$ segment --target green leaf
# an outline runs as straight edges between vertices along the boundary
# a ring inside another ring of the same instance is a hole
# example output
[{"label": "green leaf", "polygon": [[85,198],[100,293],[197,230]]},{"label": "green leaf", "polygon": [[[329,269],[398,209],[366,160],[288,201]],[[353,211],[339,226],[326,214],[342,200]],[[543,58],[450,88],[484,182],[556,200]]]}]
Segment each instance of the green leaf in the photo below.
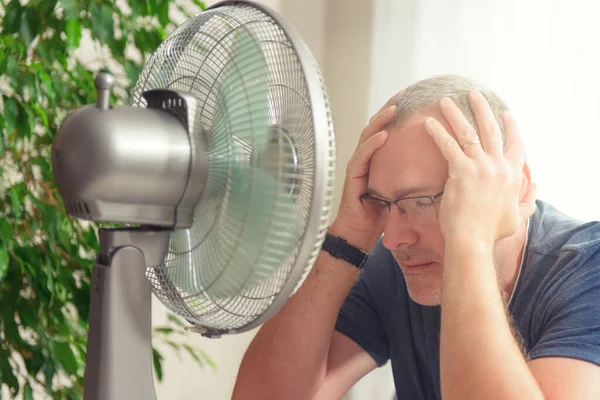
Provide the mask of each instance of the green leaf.
[{"label": "green leaf", "polygon": [[27,7],[24,13],[21,13],[21,23],[19,31],[26,45],[28,47],[37,35],[39,31],[41,23],[39,15],[37,10],[32,7]]},{"label": "green leaf", "polygon": [[114,24],[112,8],[106,4],[99,5],[96,3],[90,3],[89,9],[92,14],[92,32],[97,39],[104,43],[108,43],[114,36]]},{"label": "green leaf", "polygon": [[166,27],[170,22],[169,13],[169,5],[171,4],[167,1],[162,1],[158,6],[158,13],[157,11],[158,20],[162,27]]},{"label": "green leaf", "polygon": [[146,29],[140,29],[134,33],[134,42],[136,47],[143,53],[151,53],[155,51],[161,43],[162,43],[163,39],[158,29],[154,29],[150,30]]},{"label": "green leaf", "polygon": [[28,383],[24,386],[23,395],[23,400],[33,400],[33,391],[29,383]]},{"label": "green leaf", "polygon": [[204,363],[196,353],[192,347],[186,344],[183,344],[182,346],[187,352],[196,362],[202,369],[204,367]]},{"label": "green leaf", "polygon": [[143,66],[133,61],[128,60],[123,66],[125,70],[127,76],[129,80],[132,85],[136,83],[141,73]]},{"label": "green leaf", "polygon": [[204,350],[200,349],[198,351],[202,356],[207,363],[214,369],[216,369],[216,365],[214,362]]},{"label": "green leaf", "polygon": [[45,128],[48,129],[49,125],[48,116],[45,110],[41,108],[38,104],[34,103],[31,103],[30,106],[37,114],[40,118]]},{"label": "green leaf", "polygon": [[23,11],[23,7],[21,5],[19,0],[12,0],[6,7],[6,13],[2,21],[3,34],[9,35],[15,33],[19,30],[21,15]]},{"label": "green leaf", "polygon": [[33,132],[35,128],[35,115],[33,110],[29,107],[24,108],[20,107],[21,109],[19,113],[19,117],[17,123],[18,133],[20,137],[30,137]]},{"label": "green leaf", "polygon": [[123,38],[109,40],[108,45],[111,51],[112,55],[116,58],[125,56],[125,51],[127,44],[127,38],[125,37],[121,37]]},{"label": "green leaf", "polygon": [[5,242],[0,244],[3,247],[0,247],[0,281],[2,281],[6,275],[8,270],[9,264],[9,254],[7,249],[4,244]]},{"label": "green leaf", "polygon": [[71,240],[73,232],[72,227],[72,223],[70,219],[66,218],[61,221],[59,230],[58,231],[58,235],[59,243],[67,249],[71,247]]},{"label": "green leaf", "polygon": [[145,1],[146,5],[146,14],[148,15],[152,15],[156,14],[157,6],[157,0],[147,0]]},{"label": "green leaf", "polygon": [[53,379],[56,373],[57,373],[56,364],[52,357],[47,357],[41,369],[44,375],[45,379],[45,386],[47,393],[52,393],[52,385]]},{"label": "green leaf", "polygon": [[76,358],[69,344],[65,342],[51,341],[50,344],[52,351],[53,355],[56,360],[64,369],[68,374],[75,375],[77,374],[78,367]]},{"label": "green leaf", "polygon": [[201,9],[204,10],[206,7],[205,3],[203,1],[197,0],[193,0],[191,1]]},{"label": "green leaf", "polygon": [[10,356],[5,350],[0,353],[0,373],[2,376],[2,383],[6,384],[10,390],[11,393],[14,397],[18,392],[19,388],[19,384],[17,379],[9,362]]},{"label": "green leaf", "polygon": [[162,381],[163,376],[162,365],[163,357],[157,350],[153,348],[152,352],[153,356],[153,365],[156,372],[157,377],[158,381]]},{"label": "green leaf", "polygon": [[56,0],[44,0],[44,1],[36,3],[36,8],[38,8],[40,12],[44,14],[44,15],[51,14],[52,14],[55,8],[58,1]]},{"label": "green leaf", "polygon": [[21,199],[16,186],[12,186],[10,190],[11,209],[13,216],[17,219],[21,219],[22,217],[21,203]]},{"label": "green leaf", "polygon": [[147,15],[147,11],[145,1],[132,1],[134,2],[130,2],[131,12],[132,10],[132,15],[134,19],[140,16],[144,16]]},{"label": "green leaf", "polygon": [[178,345],[178,344],[171,341],[165,341],[165,342],[176,354],[179,360],[182,361],[181,352],[181,346]]},{"label": "green leaf", "polygon": [[80,24],[77,19],[69,19],[67,22],[65,32],[66,33],[68,46],[71,48],[78,48],[82,35],[82,29]]},{"label": "green leaf", "polygon": [[10,135],[17,127],[17,122],[19,115],[20,105],[17,99],[13,97],[4,96],[4,117],[6,125],[6,133]]},{"label": "green leaf", "polygon": [[6,72],[8,76],[13,77],[17,75],[18,73],[18,62],[16,58],[17,57],[9,56],[8,60],[7,58],[7,63]]},{"label": "green leaf", "polygon": [[170,334],[174,332],[174,329],[165,327],[161,327],[159,328],[155,328],[154,331],[157,332],[164,334]]},{"label": "green leaf", "polygon": [[184,329],[186,325],[182,322],[181,318],[171,313],[168,313],[167,316],[168,320],[181,327],[184,327]]},{"label": "green leaf", "polygon": [[63,7],[65,19],[70,19],[79,18],[79,12],[80,10],[77,1],[73,0],[60,0],[60,5]]},{"label": "green leaf", "polygon": [[12,228],[9,222],[4,219],[0,219],[0,236],[1,242],[8,243],[11,241],[13,232],[12,233]]}]

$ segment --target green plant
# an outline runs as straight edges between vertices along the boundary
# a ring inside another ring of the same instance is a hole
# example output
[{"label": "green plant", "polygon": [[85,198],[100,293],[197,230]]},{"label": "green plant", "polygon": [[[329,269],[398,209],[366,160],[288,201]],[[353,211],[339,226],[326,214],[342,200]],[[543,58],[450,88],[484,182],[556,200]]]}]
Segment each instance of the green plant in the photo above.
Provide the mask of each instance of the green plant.
[{"label": "green plant", "polygon": [[[127,95],[150,54],[175,26],[172,16],[178,14],[179,22],[204,8],[204,4],[196,0],[186,8],[174,0],[131,0],[117,4],[117,0],[0,0],[0,128],[2,133],[0,143],[0,382],[14,397],[20,392],[25,399],[30,399],[39,391],[53,398],[81,399],[82,393],[91,270],[98,243],[95,224],[82,222],[69,218],[53,183],[50,158],[50,147],[59,125],[70,111],[95,101],[94,76],[99,71],[111,72],[116,78],[116,89],[113,94],[113,103],[127,104]],[[186,352],[201,365],[212,363],[205,353],[180,342],[176,335],[183,330],[181,320],[170,314],[168,325],[155,328],[155,339],[178,352]],[[162,356],[155,346],[154,357],[156,375],[162,380]],[[84,62],[81,50],[94,49],[95,58]]]}]

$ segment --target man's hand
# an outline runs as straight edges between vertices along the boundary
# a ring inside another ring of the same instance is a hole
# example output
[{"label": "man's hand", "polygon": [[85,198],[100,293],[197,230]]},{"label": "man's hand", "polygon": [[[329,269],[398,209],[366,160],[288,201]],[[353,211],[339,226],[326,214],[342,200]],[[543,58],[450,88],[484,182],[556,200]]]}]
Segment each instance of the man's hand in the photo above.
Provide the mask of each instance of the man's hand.
[{"label": "man's hand", "polygon": [[374,153],[385,143],[388,133],[384,128],[396,115],[395,98],[399,93],[390,98],[382,108],[371,118],[369,123],[362,131],[357,147],[346,168],[346,176],[341,203],[338,215],[331,228],[332,234],[338,234],[348,240],[354,245],[361,247],[364,251],[370,251],[380,237],[382,232],[377,232],[377,218],[374,212],[362,206],[359,199],[367,190],[368,176],[370,161]]},{"label": "man's hand", "polygon": [[428,118],[425,123],[425,127],[436,143],[449,164],[449,177],[446,184],[439,211],[440,228],[446,240],[479,237],[486,244],[492,245],[498,240],[514,234],[521,223],[535,212],[535,190],[523,191],[524,148],[518,135],[515,122],[507,111],[504,115],[506,142],[503,150],[501,130],[486,100],[479,91],[472,91],[468,98],[476,118],[479,135],[460,110],[449,98],[444,98],[440,103],[441,112],[448,121],[457,137],[452,137],[440,123],[433,118]]}]

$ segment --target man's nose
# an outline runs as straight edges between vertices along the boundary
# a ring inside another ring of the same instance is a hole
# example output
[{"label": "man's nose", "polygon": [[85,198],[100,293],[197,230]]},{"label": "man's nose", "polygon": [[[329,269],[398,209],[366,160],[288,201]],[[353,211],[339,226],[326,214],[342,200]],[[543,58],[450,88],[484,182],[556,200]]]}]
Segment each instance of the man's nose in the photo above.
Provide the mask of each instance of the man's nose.
[{"label": "man's nose", "polygon": [[383,242],[384,246],[390,250],[394,250],[401,247],[415,245],[419,238],[419,234],[408,221],[407,216],[400,213],[400,210],[392,208],[385,224]]}]

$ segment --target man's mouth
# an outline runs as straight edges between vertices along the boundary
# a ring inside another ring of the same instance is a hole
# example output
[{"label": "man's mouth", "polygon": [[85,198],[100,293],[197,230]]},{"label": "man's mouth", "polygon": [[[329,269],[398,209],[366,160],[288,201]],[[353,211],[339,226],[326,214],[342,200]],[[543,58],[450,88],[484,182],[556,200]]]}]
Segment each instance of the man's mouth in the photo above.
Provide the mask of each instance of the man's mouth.
[{"label": "man's mouth", "polygon": [[406,267],[411,268],[421,267],[428,266],[434,262],[430,261],[427,261],[417,262],[413,261],[408,263],[404,262],[401,264]]}]

